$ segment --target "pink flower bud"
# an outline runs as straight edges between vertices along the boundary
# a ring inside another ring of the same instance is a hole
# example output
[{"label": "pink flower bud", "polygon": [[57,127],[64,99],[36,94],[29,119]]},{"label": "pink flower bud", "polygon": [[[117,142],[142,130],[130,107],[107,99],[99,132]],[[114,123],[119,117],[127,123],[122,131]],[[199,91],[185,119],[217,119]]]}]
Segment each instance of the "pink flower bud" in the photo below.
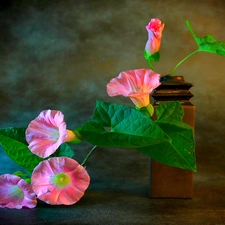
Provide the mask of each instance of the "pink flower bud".
[{"label": "pink flower bud", "polygon": [[157,52],[159,51],[160,46],[161,42],[162,32],[164,28],[164,24],[159,19],[155,18],[153,18],[146,27],[146,28],[148,32],[148,40],[145,47],[145,52],[146,50],[147,54],[152,55]]}]

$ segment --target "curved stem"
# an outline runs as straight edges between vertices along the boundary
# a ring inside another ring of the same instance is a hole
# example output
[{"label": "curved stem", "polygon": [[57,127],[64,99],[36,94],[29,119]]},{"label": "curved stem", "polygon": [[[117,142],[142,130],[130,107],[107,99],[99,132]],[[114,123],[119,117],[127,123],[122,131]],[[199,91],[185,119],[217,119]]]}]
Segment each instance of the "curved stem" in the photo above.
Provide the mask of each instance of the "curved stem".
[{"label": "curved stem", "polygon": [[173,69],[170,74],[171,76],[179,66],[187,59],[196,53],[200,51],[198,50],[195,51],[191,53],[179,62]]},{"label": "curved stem", "polygon": [[85,158],[81,164],[83,166],[89,158],[93,152],[97,147],[97,145],[95,145],[90,151]]},{"label": "curved stem", "polygon": [[151,68],[154,72],[155,70],[150,61],[148,59],[148,64],[150,68]]}]

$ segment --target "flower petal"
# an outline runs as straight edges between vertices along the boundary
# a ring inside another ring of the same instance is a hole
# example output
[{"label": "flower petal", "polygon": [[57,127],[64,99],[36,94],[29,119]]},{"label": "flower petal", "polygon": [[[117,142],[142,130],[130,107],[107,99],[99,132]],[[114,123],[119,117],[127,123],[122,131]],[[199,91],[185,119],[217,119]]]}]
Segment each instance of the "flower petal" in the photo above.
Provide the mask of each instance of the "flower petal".
[{"label": "flower petal", "polygon": [[[66,157],[54,157],[43,161],[39,163],[39,164],[34,170],[32,174],[31,181],[33,189],[39,199],[49,204],[54,205],[61,205],[59,204],[70,205],[76,203],[84,194],[85,191],[88,187],[90,183],[90,178],[87,172],[84,167],[79,164],[78,162],[73,159]],[[62,179],[66,178],[66,180]]]},{"label": "flower petal", "polygon": [[150,55],[152,55],[157,52],[158,52],[161,44],[162,32],[164,28],[164,24],[157,18],[153,18],[146,27],[148,34],[148,40],[145,47],[145,51]]},{"label": "flower petal", "polygon": [[36,196],[32,189],[30,184],[26,183],[26,181],[17,176],[9,174],[5,174],[0,176],[0,207],[5,207],[10,208],[21,209],[22,207],[33,208],[35,207],[37,203]]},{"label": "flower petal", "polygon": [[137,69],[135,70],[130,70],[121,72],[118,76],[118,77],[112,79],[107,85],[107,92],[109,96],[113,96],[122,95],[126,97],[130,97],[134,104],[140,108],[148,105],[149,103],[149,95],[154,89],[160,85],[159,78],[160,80],[160,74],[157,73],[149,69]]},{"label": "flower petal", "polygon": [[45,158],[49,156],[55,152],[62,143],[64,143],[67,137],[66,123],[64,121],[64,116],[60,111],[54,110],[45,110],[40,113],[38,117],[31,121],[26,131],[26,139],[29,145],[30,146],[28,146],[32,153],[42,158]]}]

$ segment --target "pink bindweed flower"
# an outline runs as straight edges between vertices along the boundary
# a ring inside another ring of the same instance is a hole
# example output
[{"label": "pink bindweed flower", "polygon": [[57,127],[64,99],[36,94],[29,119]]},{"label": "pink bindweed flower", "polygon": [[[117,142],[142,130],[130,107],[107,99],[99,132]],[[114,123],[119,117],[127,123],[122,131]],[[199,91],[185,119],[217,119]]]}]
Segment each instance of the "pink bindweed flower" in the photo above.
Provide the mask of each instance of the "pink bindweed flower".
[{"label": "pink bindweed flower", "polygon": [[159,19],[155,18],[153,18],[146,27],[148,34],[148,40],[145,47],[145,51],[146,51],[148,55],[152,55],[157,52],[158,52],[161,44],[162,32],[164,28],[164,24]]},{"label": "pink bindweed flower", "polygon": [[118,75],[118,77],[112,79],[107,85],[107,92],[109,96],[114,97],[112,96],[122,95],[131,99],[135,105],[139,108],[145,107],[150,104],[149,96],[150,94],[153,90],[154,89],[160,85],[159,79],[161,75],[149,69],[137,69],[135,70],[130,70],[122,72]]},{"label": "pink bindweed flower", "polygon": [[36,207],[37,203],[37,199],[35,194],[32,189],[31,184],[28,184],[26,181],[15,175],[8,174],[4,174],[0,176],[0,207],[5,208],[3,207],[11,208],[20,209],[23,207],[32,208]]},{"label": "pink bindweed flower", "polygon": [[87,172],[84,167],[79,164],[78,162],[71,158],[65,157],[53,157],[39,163],[37,167],[33,171],[31,178],[32,187],[37,196],[37,198],[49,204],[54,205],[59,205],[63,204],[66,205],[70,205],[76,203],[83,196],[85,191],[88,187],[90,183],[90,178]]},{"label": "pink bindweed flower", "polygon": [[66,124],[64,121],[64,115],[60,111],[54,110],[44,110],[32,121],[31,121],[26,130],[26,139],[29,145],[28,147],[32,153],[42,158],[46,158],[55,152],[62,143],[66,142],[75,141],[79,142],[80,141],[72,131],[66,129]]}]

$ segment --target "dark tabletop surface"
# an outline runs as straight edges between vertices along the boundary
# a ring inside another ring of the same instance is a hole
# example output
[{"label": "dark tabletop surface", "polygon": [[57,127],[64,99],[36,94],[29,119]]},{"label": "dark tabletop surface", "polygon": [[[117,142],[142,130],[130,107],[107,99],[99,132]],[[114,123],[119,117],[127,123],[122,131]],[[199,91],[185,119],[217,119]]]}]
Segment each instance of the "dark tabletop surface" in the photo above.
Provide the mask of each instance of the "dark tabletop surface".
[{"label": "dark tabletop surface", "polygon": [[[83,225],[116,224],[128,224],[132,225],[153,224],[162,225],[182,224],[199,225],[203,224],[220,225],[225,224],[225,192],[224,167],[222,157],[222,152],[218,152],[217,156],[210,158],[206,151],[207,146],[201,143],[196,146],[198,171],[194,175],[194,195],[193,199],[153,199],[149,198],[149,158],[132,149],[109,149],[97,148],[95,153],[90,158],[87,165],[87,169],[91,177],[91,184],[83,197],[77,204],[70,206],[52,206],[39,202],[37,207],[33,209],[24,209],[20,210],[8,209],[0,209],[0,224],[77,224]],[[2,173],[11,172],[15,171],[16,167],[14,163],[9,159],[1,149],[1,163],[0,168]],[[85,151],[76,156],[82,158]]]}]

